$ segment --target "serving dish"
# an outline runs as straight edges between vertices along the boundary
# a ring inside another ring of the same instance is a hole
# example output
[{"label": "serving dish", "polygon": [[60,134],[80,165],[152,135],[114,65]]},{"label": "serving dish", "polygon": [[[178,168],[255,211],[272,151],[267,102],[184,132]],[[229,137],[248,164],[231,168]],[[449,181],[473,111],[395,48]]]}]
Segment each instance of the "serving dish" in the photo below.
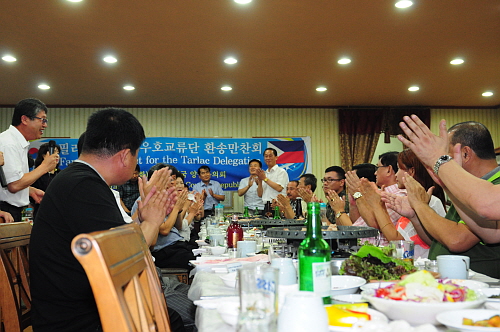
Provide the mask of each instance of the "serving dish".
[{"label": "serving dish", "polygon": [[478,309],[469,309],[465,310],[456,310],[439,313],[436,318],[438,322],[446,326],[451,329],[457,329],[461,331],[482,331],[486,332],[489,331],[493,332],[496,331],[500,331],[500,328],[488,327],[471,326],[463,325],[462,322],[463,318],[468,318],[474,321],[482,320],[487,319],[495,315],[500,315],[500,311],[496,310]]},{"label": "serving dish", "polygon": [[399,301],[375,297],[375,289],[369,289],[361,292],[363,296],[374,308],[388,316],[392,320],[405,320],[412,325],[419,325],[429,323],[435,325],[439,323],[436,319],[437,314],[448,311],[466,309],[479,308],[486,300],[486,296],[480,292],[477,293],[477,299],[473,301],[455,302],[448,302],[430,303],[403,301]]}]

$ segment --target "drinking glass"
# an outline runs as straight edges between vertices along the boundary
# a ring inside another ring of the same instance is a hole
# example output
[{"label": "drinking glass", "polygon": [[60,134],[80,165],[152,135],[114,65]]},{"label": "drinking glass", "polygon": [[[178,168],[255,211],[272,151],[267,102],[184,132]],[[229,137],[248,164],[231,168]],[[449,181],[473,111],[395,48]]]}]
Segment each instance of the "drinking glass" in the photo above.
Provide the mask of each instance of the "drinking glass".
[{"label": "drinking glass", "polygon": [[324,307],[322,298],[313,292],[299,291],[297,292],[291,293],[286,296],[285,303],[279,314],[278,325],[278,332],[301,332],[305,331],[324,332],[328,332],[328,317]]},{"label": "drinking glass", "polygon": [[247,264],[238,270],[240,303],[240,311],[237,328],[237,332],[275,332],[277,323],[278,289],[279,279],[278,270],[267,265],[257,264]]}]

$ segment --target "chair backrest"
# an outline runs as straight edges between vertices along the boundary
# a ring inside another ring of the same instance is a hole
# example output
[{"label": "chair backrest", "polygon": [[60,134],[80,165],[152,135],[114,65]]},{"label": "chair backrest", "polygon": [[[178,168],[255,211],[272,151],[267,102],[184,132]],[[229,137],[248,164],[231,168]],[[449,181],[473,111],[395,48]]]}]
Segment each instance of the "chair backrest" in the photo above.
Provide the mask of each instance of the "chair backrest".
[{"label": "chair backrest", "polygon": [[0,223],[0,303],[1,321],[5,332],[17,332],[22,331],[27,327],[31,325],[31,295],[29,285],[29,274],[28,255],[31,232],[32,227],[29,222],[17,222],[15,223]]},{"label": "chair backrest", "polygon": [[83,267],[88,277],[96,302],[104,332],[152,331],[169,332],[170,328],[166,302],[161,287],[155,267],[139,226],[132,223],[108,230],[78,235],[72,241],[72,252]]}]

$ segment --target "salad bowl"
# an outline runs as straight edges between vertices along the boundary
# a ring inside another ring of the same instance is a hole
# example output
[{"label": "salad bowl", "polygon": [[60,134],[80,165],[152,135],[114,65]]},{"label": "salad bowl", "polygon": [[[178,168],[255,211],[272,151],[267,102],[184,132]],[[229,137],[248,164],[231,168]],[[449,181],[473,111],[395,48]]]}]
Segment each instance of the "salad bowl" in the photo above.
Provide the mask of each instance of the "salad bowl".
[{"label": "salad bowl", "polygon": [[435,317],[440,313],[453,310],[479,308],[486,300],[486,296],[480,292],[476,292],[477,297],[474,301],[452,302],[419,302],[396,300],[380,298],[375,296],[375,289],[370,289],[362,292],[362,295],[374,308],[388,316],[392,320],[405,320],[412,325],[419,325],[429,323],[435,325],[439,324]]}]

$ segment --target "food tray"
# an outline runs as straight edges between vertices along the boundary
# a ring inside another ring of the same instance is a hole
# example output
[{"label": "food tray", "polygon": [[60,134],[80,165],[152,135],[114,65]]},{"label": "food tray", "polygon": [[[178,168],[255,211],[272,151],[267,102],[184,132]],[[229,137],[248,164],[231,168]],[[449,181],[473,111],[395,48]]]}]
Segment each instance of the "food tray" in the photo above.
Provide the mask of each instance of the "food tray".
[{"label": "food tray", "polygon": [[254,227],[261,226],[275,227],[278,226],[300,226],[305,224],[306,220],[307,219],[250,219],[248,220],[242,219],[237,222],[242,226],[244,226],[249,225]]},{"label": "food tray", "polygon": [[[378,236],[379,233],[377,229],[370,227],[344,226],[338,226],[339,230],[335,231],[328,231],[325,225],[322,232],[323,239],[352,239],[374,237]],[[275,227],[269,228],[266,232],[266,236],[274,237],[278,238],[295,239],[304,239],[306,232],[301,229],[304,227],[296,226],[291,226],[289,227]]]}]

